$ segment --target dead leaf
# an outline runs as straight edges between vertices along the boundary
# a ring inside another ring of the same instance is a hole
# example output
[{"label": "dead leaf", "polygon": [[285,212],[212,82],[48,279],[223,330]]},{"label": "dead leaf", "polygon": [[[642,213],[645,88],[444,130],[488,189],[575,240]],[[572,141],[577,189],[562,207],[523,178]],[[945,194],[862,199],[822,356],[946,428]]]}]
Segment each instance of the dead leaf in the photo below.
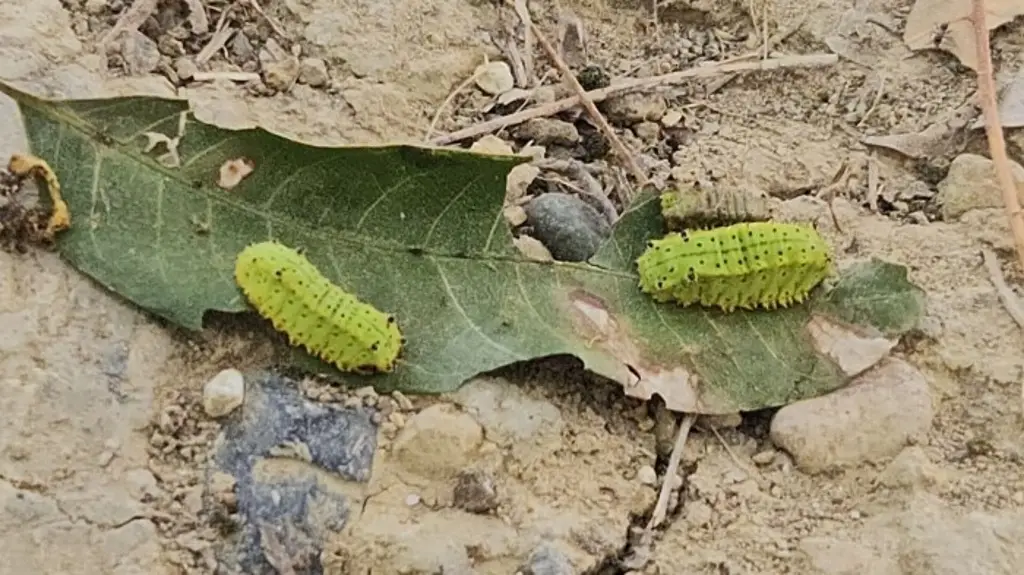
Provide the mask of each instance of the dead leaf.
[{"label": "dead leaf", "polygon": [[932,125],[919,133],[896,134],[880,136],[869,136],[862,139],[863,144],[891,149],[912,158],[923,158],[932,155],[943,146],[950,131],[948,127],[940,122]]},{"label": "dead leaf", "polygon": [[[917,0],[907,19],[903,39],[906,45],[912,50],[939,49],[953,54],[964,65],[973,70],[977,70],[977,63],[975,35],[970,17],[972,6],[971,0]],[[1016,16],[1024,14],[1024,0],[986,0],[986,24],[988,29],[992,30],[1013,20]]]}]

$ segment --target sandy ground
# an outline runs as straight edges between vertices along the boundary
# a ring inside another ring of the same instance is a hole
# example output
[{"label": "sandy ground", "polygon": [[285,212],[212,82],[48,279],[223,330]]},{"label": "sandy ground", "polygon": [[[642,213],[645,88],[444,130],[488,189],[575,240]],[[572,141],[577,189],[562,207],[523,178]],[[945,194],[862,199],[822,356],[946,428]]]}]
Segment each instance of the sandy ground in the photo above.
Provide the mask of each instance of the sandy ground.
[{"label": "sandy ground", "polygon": [[[929,314],[920,334],[895,352],[923,374],[935,413],[926,431],[903,450],[823,473],[808,474],[768,438],[768,414],[747,414],[740,426],[696,430],[683,456],[681,491],[644,561],[636,560],[634,528],[655,503],[656,425],[648,406],[622,397],[616,387],[545,367],[510,381],[481,379],[449,398],[396,398],[305,388],[314,399],[384,405],[392,414],[381,426],[370,486],[354,494],[364,505],[344,536],[328,541],[322,559],[326,573],[513,573],[529,562],[536,573],[778,573],[991,574],[1024,572],[1024,419],[1021,394],[1024,337],[1002,307],[980,261],[983,242],[994,244],[1010,283],[1020,284],[1001,211],[981,208],[939,222],[935,190],[958,153],[986,153],[980,134],[963,132],[920,160],[862,145],[860,137],[916,132],[948,120],[974,92],[973,75],[944,53],[911,54],[887,27],[901,23],[912,4],[903,1],[839,2],[779,0],[771,11],[779,29],[801,26],[779,49],[790,54],[839,50],[845,58],[835,67],[773,75],[743,75],[705,98],[700,84],[669,91],[656,107],[683,112],[688,131],[682,153],[664,152],[664,140],[644,141],[650,126],[626,130],[631,147],[670,164],[678,180],[712,178],[796,198],[783,206],[788,214],[814,220],[839,240],[844,258],[876,256],[905,265],[928,294]],[[267,350],[226,329],[189,340],[104,292],[48,252],[18,256],[0,252],[0,509],[0,573],[213,573],[220,535],[203,499],[203,465],[221,425],[201,413],[202,384],[223,368],[258,366]],[[493,43],[508,23],[490,3],[450,0],[371,1],[266,0],[263,7],[306,54],[327,64],[328,84],[298,83],[276,94],[222,82],[189,87],[200,117],[230,126],[254,122],[308,141],[344,143],[421,139],[442,99],[484,59],[502,57]],[[0,77],[46,94],[82,97],[113,93],[166,93],[181,72],[170,41],[159,52],[105,50],[97,43],[126,3],[119,0],[0,0]],[[584,0],[561,3],[579,17],[587,34],[590,60],[613,75],[660,73],[751,48],[712,30],[750,31],[745,1],[710,15],[700,2],[680,3],[662,16],[660,37],[649,32],[650,14],[630,1]],[[453,508],[452,478],[469,462],[486,474],[498,495],[488,515]],[[25,148],[14,105],[0,99],[0,156]],[[1021,27],[1012,24],[994,38],[998,62],[1011,67],[1020,57]],[[210,61],[209,69],[247,69],[245,47],[233,45]],[[485,97],[460,98],[461,112],[441,120],[440,131],[462,128]],[[870,169],[886,184],[879,213],[866,207]],[[847,174],[833,187],[836,228],[824,200],[814,197],[845,165]],[[246,33],[264,40],[274,34],[254,13]],[[879,433],[867,415],[858,434]],[[537,14],[558,16],[547,3]]]}]

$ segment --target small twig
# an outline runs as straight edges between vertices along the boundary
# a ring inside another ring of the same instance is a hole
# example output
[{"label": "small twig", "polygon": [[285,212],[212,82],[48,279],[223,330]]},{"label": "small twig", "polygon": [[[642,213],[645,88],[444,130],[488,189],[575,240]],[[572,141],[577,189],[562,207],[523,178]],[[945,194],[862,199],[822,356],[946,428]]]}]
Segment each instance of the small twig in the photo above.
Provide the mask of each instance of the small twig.
[{"label": "small twig", "polygon": [[[646,173],[641,169],[634,155],[624,144],[590,98],[573,73],[554,47],[536,24],[531,21],[524,21],[525,26],[532,29],[535,37],[562,75],[564,80],[573,88],[580,102],[630,171],[636,180],[636,184],[642,187],[648,180]],[[626,204],[631,201],[632,197],[624,198]],[[516,8],[514,2],[511,7]],[[507,4],[512,0],[506,0]],[[521,19],[524,14],[520,14]]]},{"label": "small twig", "polygon": [[994,252],[987,248],[983,248],[981,252],[985,266],[989,274],[989,278],[995,289],[1002,304],[1012,318],[1020,328],[1024,329],[1024,307],[1019,299],[1008,285],[1000,268],[998,260]]},{"label": "small twig", "polygon": [[220,80],[227,80],[237,82],[251,82],[260,80],[260,74],[253,72],[231,71],[220,71],[218,72],[196,72],[192,77],[192,82],[206,82]]},{"label": "small twig", "polygon": [[977,51],[977,78],[979,89],[979,97],[985,120],[985,128],[991,155],[1000,185],[1005,206],[1014,238],[1019,262],[1024,271],[1024,214],[1021,210],[1016,184],[1011,173],[997,107],[989,41],[989,34],[985,20],[986,16],[984,0],[973,0],[972,21],[976,35]]},{"label": "small twig", "polygon": [[879,161],[874,158],[873,150],[867,158],[867,206],[873,212],[879,214],[879,194],[882,193],[882,187],[879,182]]},{"label": "small twig", "polygon": [[449,106],[457,95],[467,88],[474,82],[484,73],[484,68],[479,68],[469,77],[452,90],[435,112],[431,122],[426,131],[424,137],[424,141],[429,142],[443,111]]},{"label": "small twig", "polygon": [[208,42],[199,52],[194,59],[197,64],[202,65],[215,55],[218,51],[224,47],[226,43],[232,36],[236,32],[235,28],[228,26],[221,27],[219,22],[218,28],[213,34]]},{"label": "small twig", "polygon": [[[802,27],[808,15],[806,12],[803,17],[789,28],[772,36],[768,39],[767,52],[763,57],[767,59],[767,54],[777,46],[783,42]],[[718,79],[708,85],[705,93],[705,97],[710,95],[716,92],[736,78],[740,74],[734,73],[722,78]],[[742,55],[725,59],[721,63],[729,63],[746,60],[762,56],[761,51],[754,51]],[[755,36],[759,35],[754,21],[755,31]],[[753,12],[751,12],[751,17],[753,21]]]},{"label": "small twig", "polygon": [[247,0],[247,3],[262,17],[266,20],[274,32],[279,36],[283,38],[288,38],[287,34],[275,20],[267,15],[257,1],[258,0]]},{"label": "small twig", "polygon": [[522,57],[524,69],[528,83],[522,87],[527,88],[532,87],[535,77],[533,55],[534,42],[533,31],[533,23],[526,4],[526,0],[514,0],[513,7],[516,13],[524,25],[524,46]]},{"label": "small twig", "polygon": [[689,432],[696,418],[695,414],[686,414],[679,427],[677,438],[664,475],[661,490],[650,520],[645,529],[647,531],[652,530],[661,524],[666,518],[669,498],[673,485],[673,478],[677,476],[680,461]]},{"label": "small twig", "polygon": [[886,77],[885,75],[880,73],[879,76],[879,85],[874,99],[868,110],[865,113],[856,126],[859,128],[863,126],[875,110],[884,94]]},{"label": "small twig", "polygon": [[725,440],[718,430],[714,425],[709,425],[707,426],[716,437],[735,465],[742,470],[753,475],[759,475],[759,472],[754,468],[748,465],[744,464],[738,456]]},{"label": "small twig", "polygon": [[[835,64],[839,60],[836,54],[812,54],[749,62],[737,62],[715,65],[704,65],[655,77],[633,78],[606,87],[585,92],[586,97],[592,102],[596,103],[614,96],[646,89],[677,84],[689,79],[701,77],[709,77],[736,72],[759,71],[769,71],[788,68],[809,67],[821,67]],[[538,106],[513,114],[485,122],[448,134],[432,139],[434,145],[443,145],[488,133],[519,124],[538,117],[547,117],[570,109],[579,104],[579,96],[571,96],[557,101]]]},{"label": "small twig", "polygon": [[112,28],[103,37],[100,43],[101,46],[105,46],[123,32],[137,30],[147,19],[151,15],[155,12],[160,0],[136,0],[118,19]]}]

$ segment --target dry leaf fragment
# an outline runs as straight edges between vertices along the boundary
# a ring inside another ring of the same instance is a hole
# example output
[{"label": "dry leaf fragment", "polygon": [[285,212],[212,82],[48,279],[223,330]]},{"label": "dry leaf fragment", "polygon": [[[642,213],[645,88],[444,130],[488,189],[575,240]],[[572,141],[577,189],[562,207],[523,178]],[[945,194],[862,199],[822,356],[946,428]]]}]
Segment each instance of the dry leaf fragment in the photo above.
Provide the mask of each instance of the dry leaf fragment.
[{"label": "dry leaf fragment", "polygon": [[[906,45],[912,50],[933,49],[941,49],[954,55],[964,65],[973,70],[977,70],[977,50],[974,32],[970,17],[972,8],[970,0],[917,0],[907,19],[903,39]],[[986,0],[986,26],[990,31],[1013,20],[1016,16],[1024,14],[1024,0]]]},{"label": "dry leaf fragment", "polygon": [[48,222],[46,230],[46,237],[52,238],[56,232],[68,229],[71,225],[71,218],[69,209],[61,194],[59,181],[56,174],[48,164],[40,158],[25,154],[15,154],[9,159],[8,172],[20,177],[26,177],[30,175],[35,175],[41,178],[46,184],[53,206],[53,210]]}]

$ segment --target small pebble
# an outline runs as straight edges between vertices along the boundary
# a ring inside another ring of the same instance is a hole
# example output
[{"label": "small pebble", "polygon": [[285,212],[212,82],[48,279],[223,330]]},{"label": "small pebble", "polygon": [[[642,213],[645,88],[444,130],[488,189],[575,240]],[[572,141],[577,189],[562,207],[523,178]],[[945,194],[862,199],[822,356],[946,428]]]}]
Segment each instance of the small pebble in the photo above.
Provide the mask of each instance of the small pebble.
[{"label": "small pebble", "polygon": [[478,66],[475,73],[476,77],[475,81],[478,87],[487,94],[496,95],[511,90],[514,86],[514,78],[508,64],[504,62],[491,62]]},{"label": "small pebble", "polygon": [[245,382],[242,373],[235,369],[224,369],[205,384],[203,391],[203,404],[206,414],[211,417],[221,417],[230,413],[243,403],[245,390]]},{"label": "small pebble", "polygon": [[421,496],[417,494],[413,493],[406,496],[405,500],[406,506],[413,507],[420,504],[421,500]]},{"label": "small pebble", "polygon": [[637,478],[640,483],[646,485],[656,485],[657,481],[657,476],[656,472],[652,466],[646,465],[640,468],[637,473]]},{"label": "small pebble", "polygon": [[394,391],[391,395],[400,410],[405,411],[410,411],[414,409],[412,401],[400,391]]},{"label": "small pebble", "polygon": [[497,492],[493,477],[488,474],[478,471],[464,471],[459,474],[453,492],[453,505],[457,508],[473,513],[482,514],[487,513],[497,508],[498,504]]},{"label": "small pebble", "polygon": [[300,62],[299,69],[299,81],[312,87],[321,87],[327,85],[330,81],[327,69],[326,64],[322,59],[316,58],[305,58]]}]

